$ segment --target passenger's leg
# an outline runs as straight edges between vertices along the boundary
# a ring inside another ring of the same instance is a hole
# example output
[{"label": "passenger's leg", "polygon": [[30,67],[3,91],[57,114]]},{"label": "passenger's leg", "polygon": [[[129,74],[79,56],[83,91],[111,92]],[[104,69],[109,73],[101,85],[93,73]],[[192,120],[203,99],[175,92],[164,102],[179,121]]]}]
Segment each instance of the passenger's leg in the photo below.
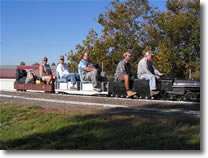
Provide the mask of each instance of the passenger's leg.
[{"label": "passenger's leg", "polygon": [[80,76],[77,72],[77,74],[75,74],[76,78],[76,80],[80,80]]},{"label": "passenger's leg", "polygon": [[124,80],[125,83],[125,87],[127,92],[128,97],[132,97],[132,96],[136,95],[136,92],[133,91],[129,89],[129,76],[127,74],[123,74],[119,76],[118,79],[119,80]]},{"label": "passenger's leg", "polygon": [[71,81],[71,82],[74,86],[76,83],[76,74],[74,73],[70,73],[67,77],[66,79],[69,81]]},{"label": "passenger's leg", "polygon": [[150,90],[156,90],[156,79],[154,75],[151,75],[150,78],[149,82]]},{"label": "passenger's leg", "polygon": [[96,71],[90,71],[92,72],[88,72],[85,77],[87,81],[88,80],[92,81],[93,86],[94,88],[98,87],[98,81],[97,83],[98,77],[98,72]]},{"label": "passenger's leg", "polygon": [[125,82],[125,86],[126,90],[129,90],[129,76],[127,74],[123,74],[119,76],[118,79],[119,80],[123,80]]},{"label": "passenger's leg", "polygon": [[154,75],[144,74],[141,76],[137,78],[142,79],[149,80],[150,94],[151,96],[155,96],[155,95],[159,94],[159,91],[155,91],[156,89],[156,79]]},{"label": "passenger's leg", "polygon": [[52,76],[44,76],[47,84],[51,84],[50,83],[52,79]]},{"label": "passenger's leg", "polygon": [[144,74],[140,76],[139,75],[138,79],[142,79],[149,80],[149,84],[150,90],[156,90],[156,80],[154,75],[148,74]]}]

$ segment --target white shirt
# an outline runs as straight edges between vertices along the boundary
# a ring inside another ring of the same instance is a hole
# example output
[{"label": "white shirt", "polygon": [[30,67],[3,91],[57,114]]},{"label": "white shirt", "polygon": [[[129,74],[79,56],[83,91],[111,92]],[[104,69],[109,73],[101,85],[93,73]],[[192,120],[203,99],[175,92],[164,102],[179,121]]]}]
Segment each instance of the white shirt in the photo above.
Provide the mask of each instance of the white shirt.
[{"label": "white shirt", "polygon": [[69,75],[71,73],[67,66],[64,64],[58,64],[57,69],[56,67],[56,71],[58,71],[60,76],[61,79],[64,75]]}]

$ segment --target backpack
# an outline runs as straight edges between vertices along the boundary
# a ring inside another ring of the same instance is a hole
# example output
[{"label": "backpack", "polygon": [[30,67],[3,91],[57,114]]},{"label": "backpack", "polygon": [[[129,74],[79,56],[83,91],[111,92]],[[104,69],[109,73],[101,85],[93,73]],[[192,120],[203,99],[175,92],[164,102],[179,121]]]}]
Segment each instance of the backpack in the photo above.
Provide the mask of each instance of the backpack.
[{"label": "backpack", "polygon": [[25,83],[26,77],[27,77],[27,73],[26,70],[22,69],[16,69],[16,82],[19,83]]},{"label": "backpack", "polygon": [[27,83],[31,83],[34,84],[36,80],[36,78],[34,74],[30,71],[27,73],[27,76],[25,81],[26,85]]}]

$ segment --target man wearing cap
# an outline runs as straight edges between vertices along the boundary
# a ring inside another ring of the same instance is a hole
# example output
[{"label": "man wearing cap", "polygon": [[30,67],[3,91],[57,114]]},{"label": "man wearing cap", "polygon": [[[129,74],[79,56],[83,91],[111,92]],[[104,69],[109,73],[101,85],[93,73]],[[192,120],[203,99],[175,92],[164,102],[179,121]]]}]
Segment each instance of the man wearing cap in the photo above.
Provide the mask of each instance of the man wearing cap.
[{"label": "man wearing cap", "polygon": [[125,89],[126,87],[128,97],[132,97],[132,96],[136,95],[136,92],[135,92],[131,90],[129,85],[130,81],[130,78],[133,76],[131,72],[131,66],[129,62],[131,59],[131,54],[128,52],[127,52],[123,54],[124,59],[119,62],[117,66],[116,71],[114,76],[115,80],[120,80],[125,82]]},{"label": "man wearing cap", "polygon": [[48,83],[49,85],[52,80],[52,84],[53,82],[56,78],[56,76],[53,76],[52,71],[49,65],[50,64],[47,64],[48,59],[46,58],[48,57],[43,57],[42,62],[43,63],[39,66],[40,76],[40,77],[42,81],[46,81],[47,85]]},{"label": "man wearing cap", "polygon": [[147,51],[145,54],[145,56],[139,61],[138,66],[137,75],[138,79],[142,79],[149,80],[150,94],[152,96],[159,94],[159,91],[157,91],[156,84],[156,78],[159,79],[159,77],[163,75],[163,73],[160,73],[154,66],[152,62],[152,53],[151,51]]},{"label": "man wearing cap", "polygon": [[75,84],[76,84],[76,80],[80,79],[79,78],[79,75],[74,73],[70,71],[66,64],[64,64],[64,56],[60,56],[59,61],[59,63],[56,69],[57,72],[59,73],[60,79],[63,79],[67,81],[71,81],[71,82],[73,86],[69,88],[72,89],[76,89]]}]

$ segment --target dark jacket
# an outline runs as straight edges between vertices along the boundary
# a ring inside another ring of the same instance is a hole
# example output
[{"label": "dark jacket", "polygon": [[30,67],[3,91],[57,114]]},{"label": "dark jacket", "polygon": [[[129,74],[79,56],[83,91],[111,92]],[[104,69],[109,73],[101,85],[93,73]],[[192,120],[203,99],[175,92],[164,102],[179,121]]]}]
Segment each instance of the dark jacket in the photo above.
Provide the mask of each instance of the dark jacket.
[{"label": "dark jacket", "polygon": [[118,80],[118,78],[121,74],[125,74],[129,75],[130,78],[132,75],[131,71],[131,67],[130,63],[128,63],[125,59],[121,61],[120,61],[117,66],[116,71],[114,76],[115,80]]}]

